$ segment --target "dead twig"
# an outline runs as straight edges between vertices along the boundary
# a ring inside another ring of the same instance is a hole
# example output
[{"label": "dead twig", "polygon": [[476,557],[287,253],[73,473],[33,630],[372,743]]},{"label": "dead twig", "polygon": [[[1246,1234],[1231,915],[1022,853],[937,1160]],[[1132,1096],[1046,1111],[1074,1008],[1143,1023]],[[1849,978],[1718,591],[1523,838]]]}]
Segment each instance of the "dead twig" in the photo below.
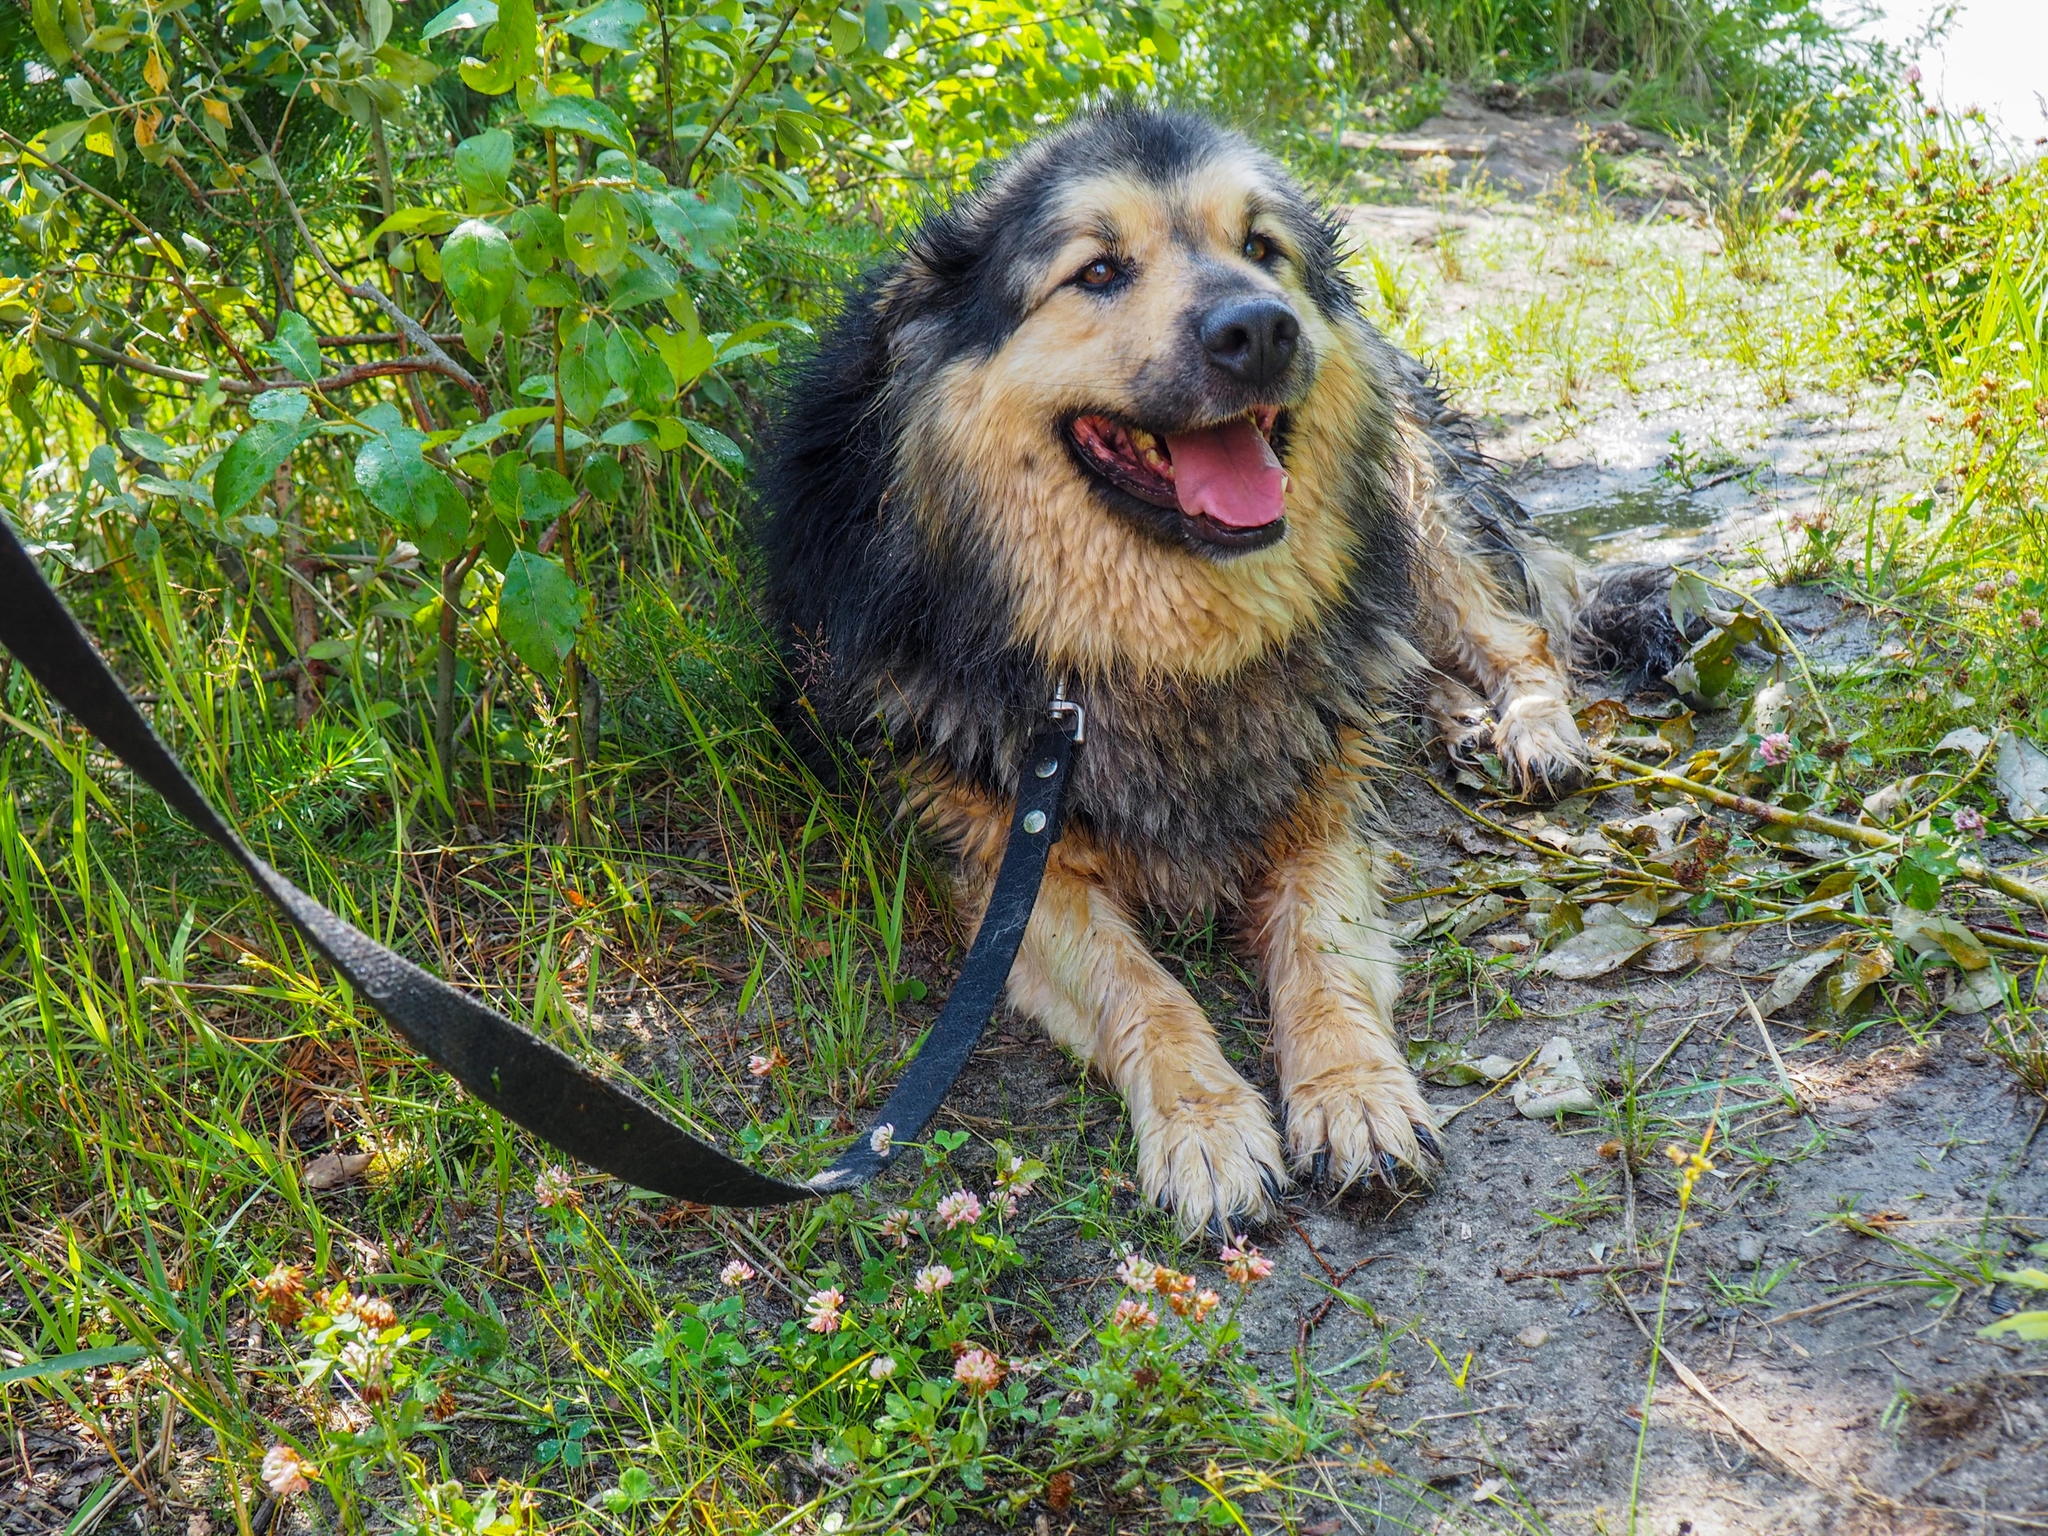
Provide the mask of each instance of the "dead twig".
[{"label": "dead twig", "polygon": [[[1901,837],[1879,829],[1804,812],[1795,812],[1660,769],[1653,769],[1608,751],[1595,749],[1597,758],[1648,778],[1662,786],[1773,824],[1803,830],[1884,851],[1900,851],[1905,844]],[[1960,876],[2048,912],[2048,890],[1993,869],[1975,858],[1963,857],[1956,862]],[[2008,939],[2009,947],[2020,947]]]}]

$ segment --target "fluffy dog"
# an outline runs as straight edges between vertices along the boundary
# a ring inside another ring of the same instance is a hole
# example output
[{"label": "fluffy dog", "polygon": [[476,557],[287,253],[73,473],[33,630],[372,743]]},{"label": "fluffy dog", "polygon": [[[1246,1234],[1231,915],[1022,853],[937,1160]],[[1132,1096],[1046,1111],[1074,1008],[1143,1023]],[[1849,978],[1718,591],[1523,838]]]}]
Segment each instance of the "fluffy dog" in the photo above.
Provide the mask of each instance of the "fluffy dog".
[{"label": "fluffy dog", "polygon": [[[1021,752],[1058,686],[1088,712],[1065,823],[1008,987],[1011,1002],[1120,1088],[1136,1130],[1142,1187],[1193,1233],[1267,1215],[1291,1171],[1338,1185],[1428,1167],[1440,1155],[1392,1018],[1400,977],[1384,919],[1368,777],[1390,736],[1390,714],[1419,702],[1457,754],[1493,750],[1529,790],[1557,790],[1580,779],[1586,754],[1569,706],[1568,652],[1587,597],[1571,560],[1543,542],[1422,369],[1365,322],[1342,266],[1335,224],[1270,157],[1202,117],[1124,108],[1087,116],[1025,148],[910,236],[899,260],[866,278],[788,387],[763,480],[769,600],[780,618],[801,713],[899,770],[924,821],[956,855],[958,909],[977,921],[1004,845]],[[1226,1059],[1201,1008],[1148,951],[1135,918],[1142,909],[1230,913],[1264,975],[1285,1128]]]}]

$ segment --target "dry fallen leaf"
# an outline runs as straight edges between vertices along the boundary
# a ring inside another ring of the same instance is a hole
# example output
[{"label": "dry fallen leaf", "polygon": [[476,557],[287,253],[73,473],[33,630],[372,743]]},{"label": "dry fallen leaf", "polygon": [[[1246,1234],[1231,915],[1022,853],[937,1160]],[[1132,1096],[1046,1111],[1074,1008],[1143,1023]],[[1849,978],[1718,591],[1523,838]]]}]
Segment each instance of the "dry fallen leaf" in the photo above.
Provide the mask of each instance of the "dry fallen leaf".
[{"label": "dry fallen leaf", "polygon": [[1588,926],[1543,957],[1533,968],[1536,972],[1570,980],[1584,980],[1603,975],[1621,966],[1653,942],[1650,936],[1622,919],[1595,924],[1589,915]]},{"label": "dry fallen leaf", "polygon": [[372,1154],[329,1152],[322,1155],[306,1166],[302,1178],[304,1185],[315,1192],[325,1192],[343,1187],[361,1176],[372,1162]]}]

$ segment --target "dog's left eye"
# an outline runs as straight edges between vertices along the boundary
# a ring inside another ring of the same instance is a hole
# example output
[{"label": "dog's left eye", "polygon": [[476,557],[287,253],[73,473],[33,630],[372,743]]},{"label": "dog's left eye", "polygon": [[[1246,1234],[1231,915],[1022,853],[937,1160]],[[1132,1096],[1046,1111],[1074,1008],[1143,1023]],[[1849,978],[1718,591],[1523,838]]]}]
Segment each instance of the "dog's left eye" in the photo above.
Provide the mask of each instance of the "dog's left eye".
[{"label": "dog's left eye", "polygon": [[1242,248],[1242,253],[1245,258],[1253,263],[1263,265],[1270,261],[1277,253],[1271,242],[1261,235],[1254,234],[1247,237]]},{"label": "dog's left eye", "polygon": [[1098,257],[1083,267],[1076,276],[1075,281],[1087,288],[1104,288],[1114,282],[1121,274],[1121,269],[1116,262],[1106,257]]}]

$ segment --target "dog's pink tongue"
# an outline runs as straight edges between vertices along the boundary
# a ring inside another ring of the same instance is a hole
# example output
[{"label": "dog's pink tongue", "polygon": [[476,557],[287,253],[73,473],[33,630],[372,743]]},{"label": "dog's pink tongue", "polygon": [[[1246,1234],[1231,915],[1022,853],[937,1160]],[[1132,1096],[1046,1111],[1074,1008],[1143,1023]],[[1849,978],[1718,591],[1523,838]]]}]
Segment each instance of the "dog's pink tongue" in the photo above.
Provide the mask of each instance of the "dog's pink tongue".
[{"label": "dog's pink tongue", "polygon": [[1176,493],[1181,510],[1188,515],[1207,515],[1225,526],[1248,529],[1269,525],[1284,516],[1285,473],[1267,441],[1246,418],[1225,425],[1186,434],[1166,434],[1172,460]]}]

